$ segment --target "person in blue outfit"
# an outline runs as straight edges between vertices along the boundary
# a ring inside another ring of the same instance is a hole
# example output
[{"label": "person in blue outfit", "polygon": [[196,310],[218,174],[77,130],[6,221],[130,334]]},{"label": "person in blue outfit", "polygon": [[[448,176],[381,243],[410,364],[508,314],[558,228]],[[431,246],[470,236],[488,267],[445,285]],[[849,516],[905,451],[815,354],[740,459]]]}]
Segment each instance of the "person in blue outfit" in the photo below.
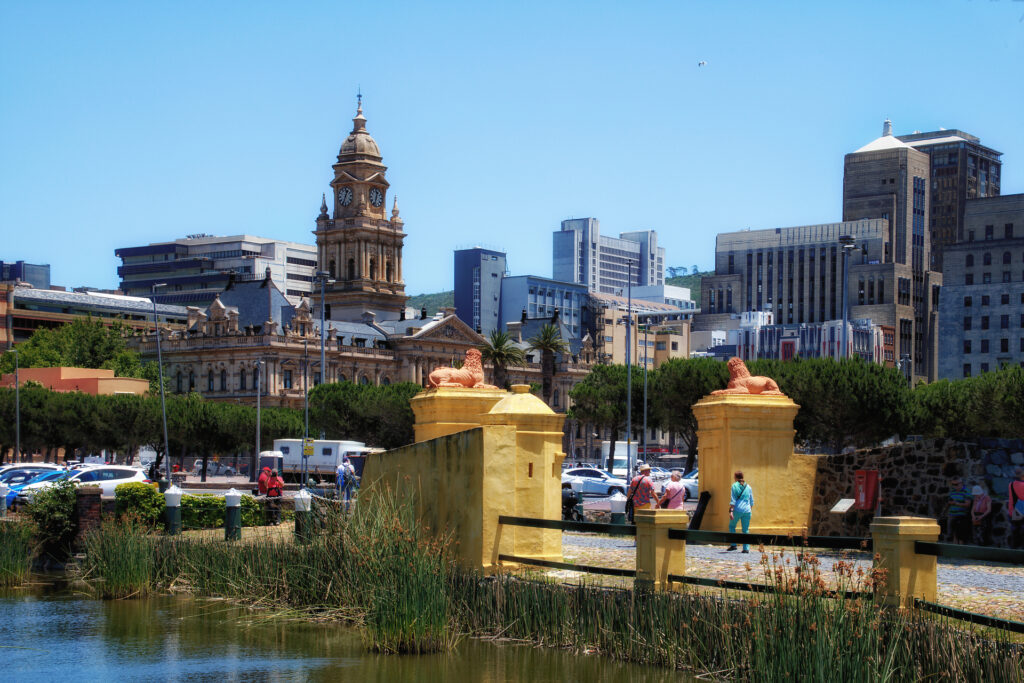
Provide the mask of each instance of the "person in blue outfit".
[{"label": "person in blue outfit", "polygon": [[[754,499],[751,487],[744,480],[743,471],[736,471],[734,475],[735,481],[731,488],[730,514],[729,531],[735,533],[737,522],[741,523],[743,534],[748,533]],[[742,553],[749,553],[749,544],[743,544]],[[727,549],[731,551],[735,551],[738,547],[734,544]]]}]

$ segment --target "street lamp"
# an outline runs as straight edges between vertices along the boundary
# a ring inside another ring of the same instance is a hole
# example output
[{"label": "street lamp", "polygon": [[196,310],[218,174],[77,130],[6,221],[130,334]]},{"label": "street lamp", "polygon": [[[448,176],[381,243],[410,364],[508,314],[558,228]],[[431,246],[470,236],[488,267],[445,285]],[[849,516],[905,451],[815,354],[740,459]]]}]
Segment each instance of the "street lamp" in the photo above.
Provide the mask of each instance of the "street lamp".
[{"label": "street lamp", "polygon": [[[320,383],[326,383],[325,344],[326,333],[325,300],[325,291],[328,284],[334,285],[335,280],[330,279],[330,274],[324,271],[317,271],[314,277],[314,282],[319,282],[321,287],[321,305],[320,309],[321,317],[321,348],[320,371]],[[321,440],[325,439],[325,431],[321,428],[320,437]]]},{"label": "street lamp", "polygon": [[21,455],[20,446],[20,386],[19,377],[20,359],[18,349],[13,346],[12,351],[14,352],[16,361],[15,376],[16,410],[16,436],[15,463],[19,460]]},{"label": "street lamp", "polygon": [[[169,458],[169,442],[168,438],[164,383],[162,368],[161,336],[159,328],[157,305],[155,298],[156,292],[159,288],[166,287],[166,283],[154,283],[151,290],[154,315],[154,327],[155,331],[158,356],[158,371],[161,403],[162,421],[164,444],[164,458]],[[158,457],[154,462],[152,475],[159,476],[160,457]]]},{"label": "street lamp", "polygon": [[260,385],[261,381],[261,362],[258,358],[254,363],[255,375],[256,407],[256,416],[257,422],[255,440],[255,450],[250,462],[250,474],[249,481],[252,483],[257,481],[257,469],[259,461],[261,430],[261,405],[260,401],[261,393]]},{"label": "street lamp", "polygon": [[[627,456],[626,460],[627,468],[627,481],[631,479],[635,465],[631,445],[631,430],[632,424],[631,401],[631,328],[632,324],[631,295],[632,271],[632,261],[627,261],[627,307],[626,330],[626,354],[627,376]],[[610,469],[615,467],[612,461]],[[614,442],[611,449],[614,450]]]},{"label": "street lamp", "polygon": [[843,282],[842,305],[843,316],[842,325],[842,333],[841,337],[842,341],[841,358],[846,358],[848,355],[847,340],[848,331],[847,330],[849,313],[848,309],[849,253],[855,248],[853,236],[847,235],[840,235],[839,240],[843,253]]}]

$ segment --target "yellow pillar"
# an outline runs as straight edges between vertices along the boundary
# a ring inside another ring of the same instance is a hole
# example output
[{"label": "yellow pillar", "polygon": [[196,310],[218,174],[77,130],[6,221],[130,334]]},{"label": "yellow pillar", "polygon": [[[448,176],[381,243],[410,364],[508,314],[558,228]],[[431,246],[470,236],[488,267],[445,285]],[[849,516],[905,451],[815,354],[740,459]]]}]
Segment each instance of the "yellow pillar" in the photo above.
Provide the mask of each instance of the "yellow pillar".
[{"label": "yellow pillar", "polygon": [[[555,520],[561,518],[561,464],[565,456],[561,449],[565,414],[557,414],[540,399],[529,392],[529,385],[513,385],[511,394],[504,393],[505,398],[495,404],[491,410],[480,418],[482,425],[508,425],[516,428],[516,451],[513,477],[500,481],[501,497],[513,496],[516,516]],[[526,557],[558,561],[562,560],[561,531],[509,526],[501,531],[503,541],[512,533],[514,554]],[[495,477],[497,473],[486,472],[484,476]]]},{"label": "yellow pillar", "polygon": [[474,428],[480,425],[480,416],[486,413],[509,393],[496,389],[480,389],[457,387],[436,387],[421,392],[411,399],[410,403],[415,417],[414,431],[416,443]]},{"label": "yellow pillar", "polygon": [[730,494],[734,471],[743,470],[746,483],[750,485],[755,499],[750,529],[751,533],[805,534],[810,520],[816,469],[816,458],[793,453],[794,430],[793,421],[799,408],[789,397],[782,395],[757,395],[728,394],[707,396],[692,407],[698,423],[699,463],[699,490],[711,492],[711,499],[703,518],[702,529],[724,531],[728,529]]},{"label": "yellow pillar", "polygon": [[870,528],[875,556],[875,567],[886,571],[885,584],[880,590],[887,604],[911,608],[915,597],[934,602],[937,594],[937,558],[932,555],[917,554],[914,549],[914,541],[937,542],[941,530],[936,520],[920,517],[898,516],[894,517],[876,517],[872,522]]},{"label": "yellow pillar", "polygon": [[686,549],[685,542],[681,540],[670,540],[667,533],[671,529],[686,529],[689,522],[688,514],[682,509],[666,510],[637,509],[634,513],[636,528],[636,581],[639,587],[652,588],[656,590],[678,589],[678,584],[670,583],[667,578],[669,574],[685,575],[685,561]]}]

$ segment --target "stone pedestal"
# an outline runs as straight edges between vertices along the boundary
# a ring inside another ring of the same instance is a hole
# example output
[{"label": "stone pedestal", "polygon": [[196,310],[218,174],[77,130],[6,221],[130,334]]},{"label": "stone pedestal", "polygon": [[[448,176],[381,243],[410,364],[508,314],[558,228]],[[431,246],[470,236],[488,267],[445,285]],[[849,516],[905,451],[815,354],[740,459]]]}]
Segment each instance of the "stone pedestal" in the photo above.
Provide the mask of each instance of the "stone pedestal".
[{"label": "stone pedestal", "polygon": [[633,513],[636,526],[636,582],[638,588],[660,590],[677,589],[679,585],[668,581],[668,574],[684,575],[685,571],[686,546],[684,541],[668,539],[669,529],[686,529],[689,522],[689,515],[682,509],[669,510],[665,509],[638,509]]},{"label": "stone pedestal", "polygon": [[937,591],[937,558],[932,555],[917,554],[914,549],[914,541],[937,542],[941,530],[936,520],[920,517],[898,517],[875,517],[870,526],[875,556],[875,567],[886,570],[886,585],[880,590],[887,604],[912,608],[914,597],[935,602]]},{"label": "stone pedestal", "polygon": [[692,407],[698,423],[699,463],[699,488],[712,494],[701,529],[719,531],[728,530],[730,493],[735,471],[743,471],[746,483],[751,486],[755,501],[751,520],[750,533],[806,534],[810,519],[817,462],[814,456],[795,455],[793,451],[794,428],[793,421],[799,408],[788,396],[780,395],[725,394],[707,396]]},{"label": "stone pedestal", "polygon": [[[506,394],[481,420],[482,425],[500,425],[516,427],[516,452],[511,481],[487,481],[488,490],[495,483],[499,490],[487,491],[488,495],[514,496],[516,516],[553,520],[561,519],[561,464],[565,457],[561,449],[565,415],[554,412],[541,400],[529,392],[529,385],[513,385],[511,394]],[[533,558],[560,561],[562,557],[561,531],[519,527],[502,530],[503,535],[512,532],[514,554]]]},{"label": "stone pedestal", "polygon": [[421,442],[474,428],[480,425],[480,416],[489,412],[492,407],[509,394],[505,391],[497,389],[477,389],[457,387],[438,387],[425,390],[411,399],[410,404],[415,416],[414,432],[416,442]]}]

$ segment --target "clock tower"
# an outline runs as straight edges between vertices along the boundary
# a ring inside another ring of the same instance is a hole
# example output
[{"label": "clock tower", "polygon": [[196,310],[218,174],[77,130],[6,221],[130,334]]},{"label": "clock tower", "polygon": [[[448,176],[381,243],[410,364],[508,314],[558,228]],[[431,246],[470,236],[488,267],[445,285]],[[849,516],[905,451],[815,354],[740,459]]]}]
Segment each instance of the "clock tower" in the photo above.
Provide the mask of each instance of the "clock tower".
[{"label": "clock tower", "polygon": [[331,183],[333,212],[329,213],[327,200],[324,196],[315,231],[319,265],[336,283],[327,287],[325,298],[330,320],[359,321],[363,313],[372,312],[380,319],[399,319],[406,303],[402,273],[403,224],[395,200],[389,218],[387,214],[387,194],[389,186],[378,145],[367,131],[359,96],[352,131],[344,141],[333,167],[334,177]]}]

